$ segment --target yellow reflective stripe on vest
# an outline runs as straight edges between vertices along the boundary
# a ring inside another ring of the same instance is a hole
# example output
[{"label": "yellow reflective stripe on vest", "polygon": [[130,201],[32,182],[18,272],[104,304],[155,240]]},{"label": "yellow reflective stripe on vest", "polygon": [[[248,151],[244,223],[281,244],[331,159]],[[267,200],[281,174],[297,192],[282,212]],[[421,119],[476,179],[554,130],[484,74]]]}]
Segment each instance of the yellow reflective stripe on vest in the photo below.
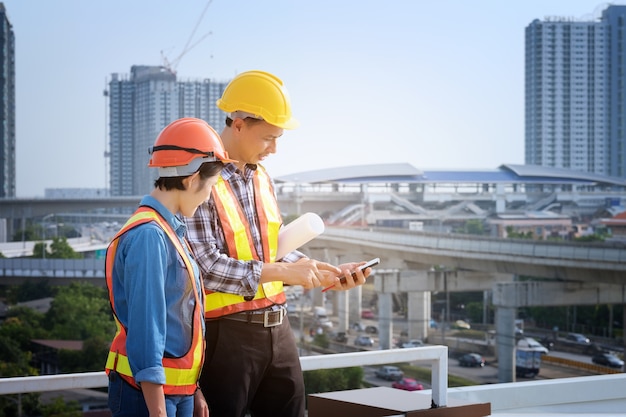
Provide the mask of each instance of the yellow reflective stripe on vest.
[{"label": "yellow reflective stripe on vest", "polygon": [[[212,197],[216,205],[223,231],[229,256],[243,261],[258,260],[271,263],[276,261],[278,234],[282,220],[270,178],[262,166],[258,165],[253,178],[256,211],[265,259],[261,259],[255,248],[250,232],[250,226],[240,205],[229,184],[220,176],[212,192]],[[241,296],[227,293],[209,292],[205,293],[205,318],[213,318],[241,311],[247,311],[267,307],[273,304],[281,304],[285,302],[282,280],[260,284],[252,301],[247,301]]]},{"label": "yellow reflective stripe on vest", "polygon": [[[260,221],[262,225],[262,235],[267,237],[263,241],[263,248],[267,258],[267,262],[275,262],[277,251],[278,233],[282,223],[282,219],[275,196],[273,186],[268,175],[262,166],[257,165],[257,174],[254,178],[255,184],[255,200],[258,207],[264,207],[263,213],[258,213]],[[264,190],[261,192],[256,192],[256,190]],[[277,242],[272,245],[271,242]]]},{"label": "yellow reflective stripe on vest", "polygon": [[[230,255],[234,258],[241,260],[250,260],[254,259],[259,260],[254,245],[251,245],[251,239],[249,235],[249,226],[241,207],[229,184],[220,176],[217,182],[212,189],[212,193],[215,197],[219,212],[224,214],[228,221],[222,221],[222,225],[224,230],[224,234]],[[219,218],[223,218],[221,213]]]},{"label": "yellow reflective stripe on vest", "polygon": [[[183,260],[188,271],[194,294],[195,304],[193,316],[192,349],[180,358],[163,358],[163,365],[166,381],[164,387],[164,393],[174,395],[189,395],[195,392],[204,357],[204,338],[202,332],[202,314],[200,310],[203,303],[196,284],[196,279],[191,261],[180,240],[169,224],[153,209],[141,206],[116,235],[113,239],[107,251],[106,270],[107,268],[106,278],[112,307],[114,304],[112,286],[112,268],[120,236],[132,228],[144,223],[155,221],[166,234]],[[126,332],[114,311],[114,316],[117,329],[105,367],[107,371],[114,370],[124,377],[129,383],[136,386],[125,349]]]}]

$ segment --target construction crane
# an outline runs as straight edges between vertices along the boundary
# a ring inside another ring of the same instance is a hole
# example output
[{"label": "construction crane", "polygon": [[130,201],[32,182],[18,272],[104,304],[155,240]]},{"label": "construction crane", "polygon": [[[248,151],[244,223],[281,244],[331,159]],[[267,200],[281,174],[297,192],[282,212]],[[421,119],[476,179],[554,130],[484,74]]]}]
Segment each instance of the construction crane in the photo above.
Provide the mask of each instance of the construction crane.
[{"label": "construction crane", "polygon": [[168,60],[163,51],[161,53],[163,63],[163,67],[171,73],[176,75],[176,69],[181,60],[184,55],[196,46],[202,41],[213,33],[210,31],[203,35],[197,40],[195,42],[191,43],[199,26],[213,0],[209,0],[203,10],[184,47],[180,54],[172,60]]}]

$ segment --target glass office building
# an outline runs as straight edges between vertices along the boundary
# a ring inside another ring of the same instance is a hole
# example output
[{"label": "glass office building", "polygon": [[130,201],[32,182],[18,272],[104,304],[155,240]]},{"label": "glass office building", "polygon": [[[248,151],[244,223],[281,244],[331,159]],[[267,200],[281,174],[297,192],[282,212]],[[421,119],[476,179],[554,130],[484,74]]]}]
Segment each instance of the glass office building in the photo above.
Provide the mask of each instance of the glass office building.
[{"label": "glass office building", "polygon": [[626,17],[626,6],[608,6],[596,20],[584,21],[562,17],[550,17],[543,20],[535,20],[526,28],[525,51],[525,164],[571,169],[616,177],[626,177],[626,128],[625,124],[626,94],[626,36],[624,24]]}]

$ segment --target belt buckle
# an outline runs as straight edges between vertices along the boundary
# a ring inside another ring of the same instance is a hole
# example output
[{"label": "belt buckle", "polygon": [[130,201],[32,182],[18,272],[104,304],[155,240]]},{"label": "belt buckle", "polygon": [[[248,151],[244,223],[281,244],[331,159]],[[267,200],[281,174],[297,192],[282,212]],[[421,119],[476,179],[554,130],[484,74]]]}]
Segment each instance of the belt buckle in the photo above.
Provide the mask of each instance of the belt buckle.
[{"label": "belt buckle", "polygon": [[[281,309],[274,311],[265,311],[264,314],[264,319],[263,323],[264,327],[273,327],[282,324],[283,319],[284,315],[284,310],[282,307]],[[271,318],[272,322],[269,322]]]}]

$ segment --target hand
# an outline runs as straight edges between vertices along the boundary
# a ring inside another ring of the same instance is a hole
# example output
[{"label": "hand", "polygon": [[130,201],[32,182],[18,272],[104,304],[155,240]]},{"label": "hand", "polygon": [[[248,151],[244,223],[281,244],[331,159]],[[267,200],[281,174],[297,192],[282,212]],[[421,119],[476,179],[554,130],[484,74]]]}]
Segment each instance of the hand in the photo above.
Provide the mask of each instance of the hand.
[{"label": "hand", "polygon": [[202,392],[199,387],[194,394],[194,408],[193,417],[209,417],[209,410],[208,405]]},{"label": "hand", "polygon": [[285,282],[291,285],[300,285],[307,289],[323,286],[333,285],[336,276],[342,273],[339,268],[327,263],[307,258],[303,258],[296,262],[288,265],[290,266],[290,282]]},{"label": "hand", "polygon": [[[332,289],[333,290],[348,290],[365,283],[366,279],[371,273],[371,268],[367,268],[362,271],[358,269],[359,266],[365,264],[365,262],[359,262],[357,263],[353,262],[340,265],[339,267],[342,271],[341,275],[334,278],[334,282],[329,286],[325,287],[324,291]],[[345,281],[340,279],[345,276]]]}]

